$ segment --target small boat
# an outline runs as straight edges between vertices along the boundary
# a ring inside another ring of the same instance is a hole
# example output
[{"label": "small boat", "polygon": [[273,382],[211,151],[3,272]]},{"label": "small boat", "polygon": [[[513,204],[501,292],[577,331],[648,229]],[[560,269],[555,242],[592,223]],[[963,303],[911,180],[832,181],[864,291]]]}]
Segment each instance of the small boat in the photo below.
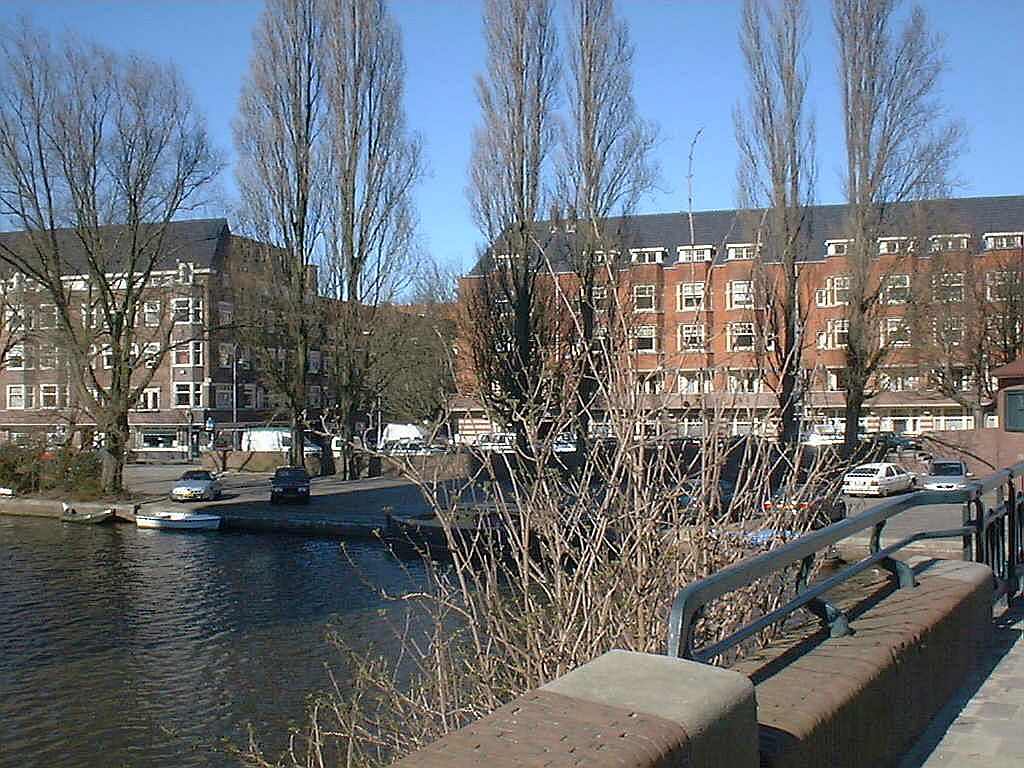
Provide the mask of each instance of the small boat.
[{"label": "small boat", "polygon": [[222,516],[211,514],[170,511],[157,511],[153,512],[136,514],[136,524],[138,528],[149,528],[173,530],[216,530],[220,525]]},{"label": "small boat", "polygon": [[80,524],[101,524],[113,518],[115,512],[112,508],[79,512],[65,503],[60,518],[62,522]]}]

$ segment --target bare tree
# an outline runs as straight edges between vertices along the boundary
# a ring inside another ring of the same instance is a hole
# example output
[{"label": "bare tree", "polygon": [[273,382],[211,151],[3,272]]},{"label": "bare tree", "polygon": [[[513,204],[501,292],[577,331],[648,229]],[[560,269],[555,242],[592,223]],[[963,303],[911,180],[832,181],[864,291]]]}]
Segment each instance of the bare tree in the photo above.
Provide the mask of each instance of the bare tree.
[{"label": "bare tree", "polygon": [[839,78],[842,97],[847,161],[845,180],[851,273],[848,300],[848,339],[844,377],[846,430],[843,450],[850,456],[856,448],[860,417],[869,380],[885,358],[886,348],[876,342],[882,281],[873,265],[878,256],[878,236],[883,233],[893,204],[943,195],[948,191],[950,169],[961,148],[962,130],[959,124],[943,121],[938,82],[944,65],[940,41],[929,31],[924,13],[915,7],[899,33],[893,29],[897,0],[834,0],[833,19],[839,46]]},{"label": "bare tree", "polygon": [[806,237],[808,207],[812,204],[815,172],[813,119],[808,116],[805,102],[807,77],[802,55],[807,38],[807,12],[803,0],[749,0],[744,4],[740,41],[749,79],[746,109],[737,107],[733,115],[740,152],[739,186],[742,208],[765,208],[754,226],[760,246],[757,291],[764,299],[763,336],[773,337],[774,345],[769,354],[777,382],[777,394],[781,426],[780,441],[787,446],[797,443],[802,415],[802,360],[806,342],[804,332],[808,308],[799,277],[799,261]]},{"label": "bare tree", "polygon": [[[570,304],[578,346],[577,362],[582,368],[579,391],[575,393],[581,418],[576,430],[580,449],[589,432],[585,416],[590,412],[604,355],[594,348],[596,314],[595,289],[599,283],[605,296],[617,296],[613,260],[625,234],[626,216],[632,212],[641,195],[652,187],[658,174],[649,156],[658,135],[655,128],[638,117],[632,91],[633,82],[631,70],[634,50],[626,23],[615,16],[612,0],[574,0],[571,6],[567,49],[569,68],[566,86],[569,115],[562,132],[561,197],[569,204],[566,221],[569,236],[566,250],[575,279],[575,300]],[[609,231],[611,216],[617,216],[618,232]]]},{"label": "bare tree", "polygon": [[165,302],[160,324],[164,343],[149,353],[147,366],[139,353],[136,323],[146,300],[154,298],[155,273],[175,267],[167,236],[170,220],[200,203],[199,196],[222,167],[208,140],[204,126],[176,69],[136,56],[121,57],[101,47],[70,40],[56,46],[42,33],[25,24],[5,31],[0,46],[3,85],[0,112],[0,211],[9,223],[26,232],[20,237],[0,240],[0,259],[31,281],[46,303],[47,320],[69,361],[76,396],[102,433],[109,460],[104,462],[103,485],[106,492],[120,492],[128,433],[128,416],[167,349],[171,331]]},{"label": "bare tree", "polygon": [[473,295],[466,298],[470,306],[470,337],[474,339],[474,364],[484,397],[505,421],[516,426],[521,447],[525,446],[524,407],[536,401],[553,343],[551,276],[545,265],[545,248],[551,234],[538,229],[537,220],[542,211],[555,129],[554,113],[559,74],[552,4],[547,0],[487,0],[484,11],[484,34],[487,45],[487,73],[477,76],[476,90],[481,109],[481,123],[475,131],[468,192],[474,216],[491,249],[488,257],[482,260],[482,273],[473,286]]},{"label": "bare tree", "polygon": [[[415,217],[410,193],[424,172],[421,142],[408,128],[403,105],[405,67],[400,30],[382,0],[347,0],[326,5],[325,15],[327,34],[324,52],[325,79],[330,115],[331,196],[324,269],[326,293],[340,302],[328,375],[338,404],[338,424],[347,445],[351,445],[357,414],[368,409],[381,392],[387,375],[379,367],[390,368],[389,358],[401,352],[395,348],[394,325],[387,318],[391,303],[410,280],[412,269],[422,256],[415,241]],[[344,465],[351,471],[351,452]]]},{"label": "bare tree", "polygon": [[321,0],[272,0],[265,8],[254,36],[254,54],[241,94],[239,112],[234,128],[239,159],[236,175],[241,196],[241,229],[253,237],[263,250],[262,261],[273,267],[262,275],[274,274],[271,290],[249,291],[237,301],[239,321],[260,337],[277,336],[286,357],[262,365],[286,405],[293,433],[290,463],[302,464],[311,336],[316,324],[315,310],[317,289],[314,264],[322,237],[325,196],[330,183],[330,159],[322,59],[325,36]]}]

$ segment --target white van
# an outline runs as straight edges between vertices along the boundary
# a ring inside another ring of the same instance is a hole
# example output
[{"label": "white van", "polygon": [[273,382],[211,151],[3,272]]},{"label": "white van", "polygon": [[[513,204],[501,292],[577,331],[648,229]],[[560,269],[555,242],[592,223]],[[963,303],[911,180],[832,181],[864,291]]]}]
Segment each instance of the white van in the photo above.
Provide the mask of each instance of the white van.
[{"label": "white van", "polygon": [[[290,428],[284,427],[252,427],[242,431],[241,450],[255,452],[275,452],[286,453],[290,451],[292,444],[292,433]],[[320,456],[321,448],[306,436],[305,436],[303,454],[307,456]]]}]

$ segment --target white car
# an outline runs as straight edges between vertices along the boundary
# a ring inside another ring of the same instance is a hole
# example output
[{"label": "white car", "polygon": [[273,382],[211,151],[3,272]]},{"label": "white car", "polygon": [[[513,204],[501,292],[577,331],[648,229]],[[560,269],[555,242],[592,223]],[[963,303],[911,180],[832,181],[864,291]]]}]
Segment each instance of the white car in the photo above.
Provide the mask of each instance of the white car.
[{"label": "white car", "polygon": [[917,484],[917,477],[896,464],[888,463],[869,463],[857,467],[846,474],[843,479],[842,492],[847,495],[868,495],[885,496],[890,494],[913,490]]},{"label": "white car", "polygon": [[970,481],[972,474],[968,472],[965,463],[959,459],[945,458],[937,458],[929,461],[927,473],[923,480],[923,487],[928,490],[945,491],[956,491],[964,489]]},{"label": "white car", "polygon": [[205,470],[191,470],[185,472],[175,484],[171,492],[171,499],[175,501],[202,500],[212,500],[217,499],[221,496],[222,488],[220,481],[210,472]]}]

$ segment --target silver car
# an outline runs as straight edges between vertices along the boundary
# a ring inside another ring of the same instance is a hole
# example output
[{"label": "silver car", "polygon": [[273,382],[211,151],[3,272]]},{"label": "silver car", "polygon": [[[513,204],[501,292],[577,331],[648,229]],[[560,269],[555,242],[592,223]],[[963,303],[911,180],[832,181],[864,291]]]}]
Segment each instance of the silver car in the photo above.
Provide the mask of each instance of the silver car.
[{"label": "silver car", "polygon": [[220,481],[210,472],[206,470],[191,470],[185,472],[175,484],[170,495],[172,500],[177,501],[204,500],[213,500],[221,497],[222,489]]},{"label": "silver car", "polygon": [[929,460],[927,472],[922,481],[923,486],[926,490],[945,491],[955,491],[964,489],[970,481],[972,474],[967,471],[965,463],[959,459],[945,458]]}]

